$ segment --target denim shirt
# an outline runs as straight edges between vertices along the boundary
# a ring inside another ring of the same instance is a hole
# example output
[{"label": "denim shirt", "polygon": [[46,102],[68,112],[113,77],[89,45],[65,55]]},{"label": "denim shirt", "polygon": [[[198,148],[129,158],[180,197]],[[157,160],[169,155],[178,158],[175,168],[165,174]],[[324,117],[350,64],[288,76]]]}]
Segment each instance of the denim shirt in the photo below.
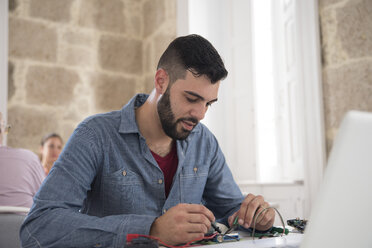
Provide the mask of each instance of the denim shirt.
[{"label": "denim shirt", "polygon": [[138,128],[135,117],[135,110],[145,102],[148,96],[143,94],[138,94],[121,110],[89,117],[76,128],[65,147],[34,199],[34,203],[20,230],[22,247],[124,247],[127,233],[149,234],[151,226],[155,219],[163,214],[170,208],[180,203],[203,204],[214,213],[216,219],[225,219],[239,209],[243,196],[235,182],[214,136],[203,124],[199,123],[185,140],[177,141],[178,166],[169,196],[165,198],[164,177]]}]

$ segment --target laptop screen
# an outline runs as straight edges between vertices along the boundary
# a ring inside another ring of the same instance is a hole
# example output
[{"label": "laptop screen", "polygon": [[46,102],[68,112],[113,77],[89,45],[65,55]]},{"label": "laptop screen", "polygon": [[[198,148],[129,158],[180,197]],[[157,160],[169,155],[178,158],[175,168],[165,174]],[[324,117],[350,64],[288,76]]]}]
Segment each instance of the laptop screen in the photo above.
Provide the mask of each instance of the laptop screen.
[{"label": "laptop screen", "polygon": [[342,122],[336,138],[330,155],[320,191],[313,207],[305,233],[301,248],[320,247],[372,247],[372,236],[370,227],[372,223],[372,113],[352,111],[345,116]]}]

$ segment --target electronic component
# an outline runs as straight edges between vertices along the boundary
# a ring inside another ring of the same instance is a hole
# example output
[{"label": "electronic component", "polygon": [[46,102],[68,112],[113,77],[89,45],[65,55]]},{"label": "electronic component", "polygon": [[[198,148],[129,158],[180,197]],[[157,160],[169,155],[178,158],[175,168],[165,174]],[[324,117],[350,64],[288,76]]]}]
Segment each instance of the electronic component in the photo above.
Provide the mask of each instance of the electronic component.
[{"label": "electronic component", "polygon": [[211,241],[218,243],[233,241],[239,241],[240,239],[239,234],[237,233],[232,233],[228,234],[219,234],[214,237]]},{"label": "electronic component", "polygon": [[308,220],[302,220],[304,219],[295,218],[297,219],[293,219],[287,220],[287,224],[290,226],[295,228],[302,233],[303,233],[306,227],[307,221]]}]

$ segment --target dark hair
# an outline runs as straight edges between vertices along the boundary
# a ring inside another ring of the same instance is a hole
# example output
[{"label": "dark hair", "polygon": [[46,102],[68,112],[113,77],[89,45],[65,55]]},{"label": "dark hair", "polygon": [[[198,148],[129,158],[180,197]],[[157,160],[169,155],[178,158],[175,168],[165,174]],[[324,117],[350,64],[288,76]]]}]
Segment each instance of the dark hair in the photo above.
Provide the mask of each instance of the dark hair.
[{"label": "dark hair", "polygon": [[[63,140],[59,134],[55,133],[48,133],[50,134],[46,134],[41,140],[41,147],[43,147],[46,142],[51,138],[58,138],[61,142],[63,145]],[[39,153],[39,158],[41,162],[43,158],[42,157],[42,153]]]},{"label": "dark hair", "polygon": [[201,36],[199,35],[194,34],[190,35],[179,37],[172,41],[161,57],[158,64],[157,69],[163,68],[168,74],[170,79],[170,84],[181,78],[184,79],[186,75],[186,70],[189,70],[194,76],[198,77],[204,75],[206,76],[214,83],[225,78],[228,73],[220,56],[217,51],[210,42]]},{"label": "dark hair", "polygon": [[63,144],[63,140],[62,140],[61,136],[56,133],[50,133],[46,135],[42,138],[41,142],[41,146],[45,146],[44,145],[48,139],[49,140],[51,138],[59,138],[62,144]]}]

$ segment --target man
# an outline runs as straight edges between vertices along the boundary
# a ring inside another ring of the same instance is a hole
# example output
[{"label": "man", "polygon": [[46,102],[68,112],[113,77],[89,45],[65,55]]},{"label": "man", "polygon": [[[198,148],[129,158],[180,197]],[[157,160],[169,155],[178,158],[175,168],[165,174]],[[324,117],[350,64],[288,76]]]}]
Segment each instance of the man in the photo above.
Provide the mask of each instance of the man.
[{"label": "man", "polygon": [[[123,247],[128,233],[152,235],[169,244],[179,244],[203,237],[215,219],[227,220],[231,224],[235,216],[239,216],[239,223],[245,227],[251,226],[254,213],[268,206],[261,196],[249,195],[244,199],[229,170],[215,138],[205,126],[200,123],[210,105],[216,101],[220,80],[227,76],[227,72],[219,55],[212,45],[205,39],[196,34],[175,39],[160,58],[154,81],[155,87],[149,96],[142,94],[136,95],[122,110],[94,116],[83,121],[74,132],[38,194],[34,197],[34,205],[21,230],[22,246],[61,247]],[[268,209],[256,225],[259,230],[267,230],[272,226],[274,219],[274,212]]]},{"label": "man", "polygon": [[33,198],[45,177],[41,164],[36,154],[28,150],[22,149],[17,149],[5,146],[2,145],[8,128],[3,121],[1,111],[0,114],[0,206],[13,206],[30,208],[33,202]]}]

